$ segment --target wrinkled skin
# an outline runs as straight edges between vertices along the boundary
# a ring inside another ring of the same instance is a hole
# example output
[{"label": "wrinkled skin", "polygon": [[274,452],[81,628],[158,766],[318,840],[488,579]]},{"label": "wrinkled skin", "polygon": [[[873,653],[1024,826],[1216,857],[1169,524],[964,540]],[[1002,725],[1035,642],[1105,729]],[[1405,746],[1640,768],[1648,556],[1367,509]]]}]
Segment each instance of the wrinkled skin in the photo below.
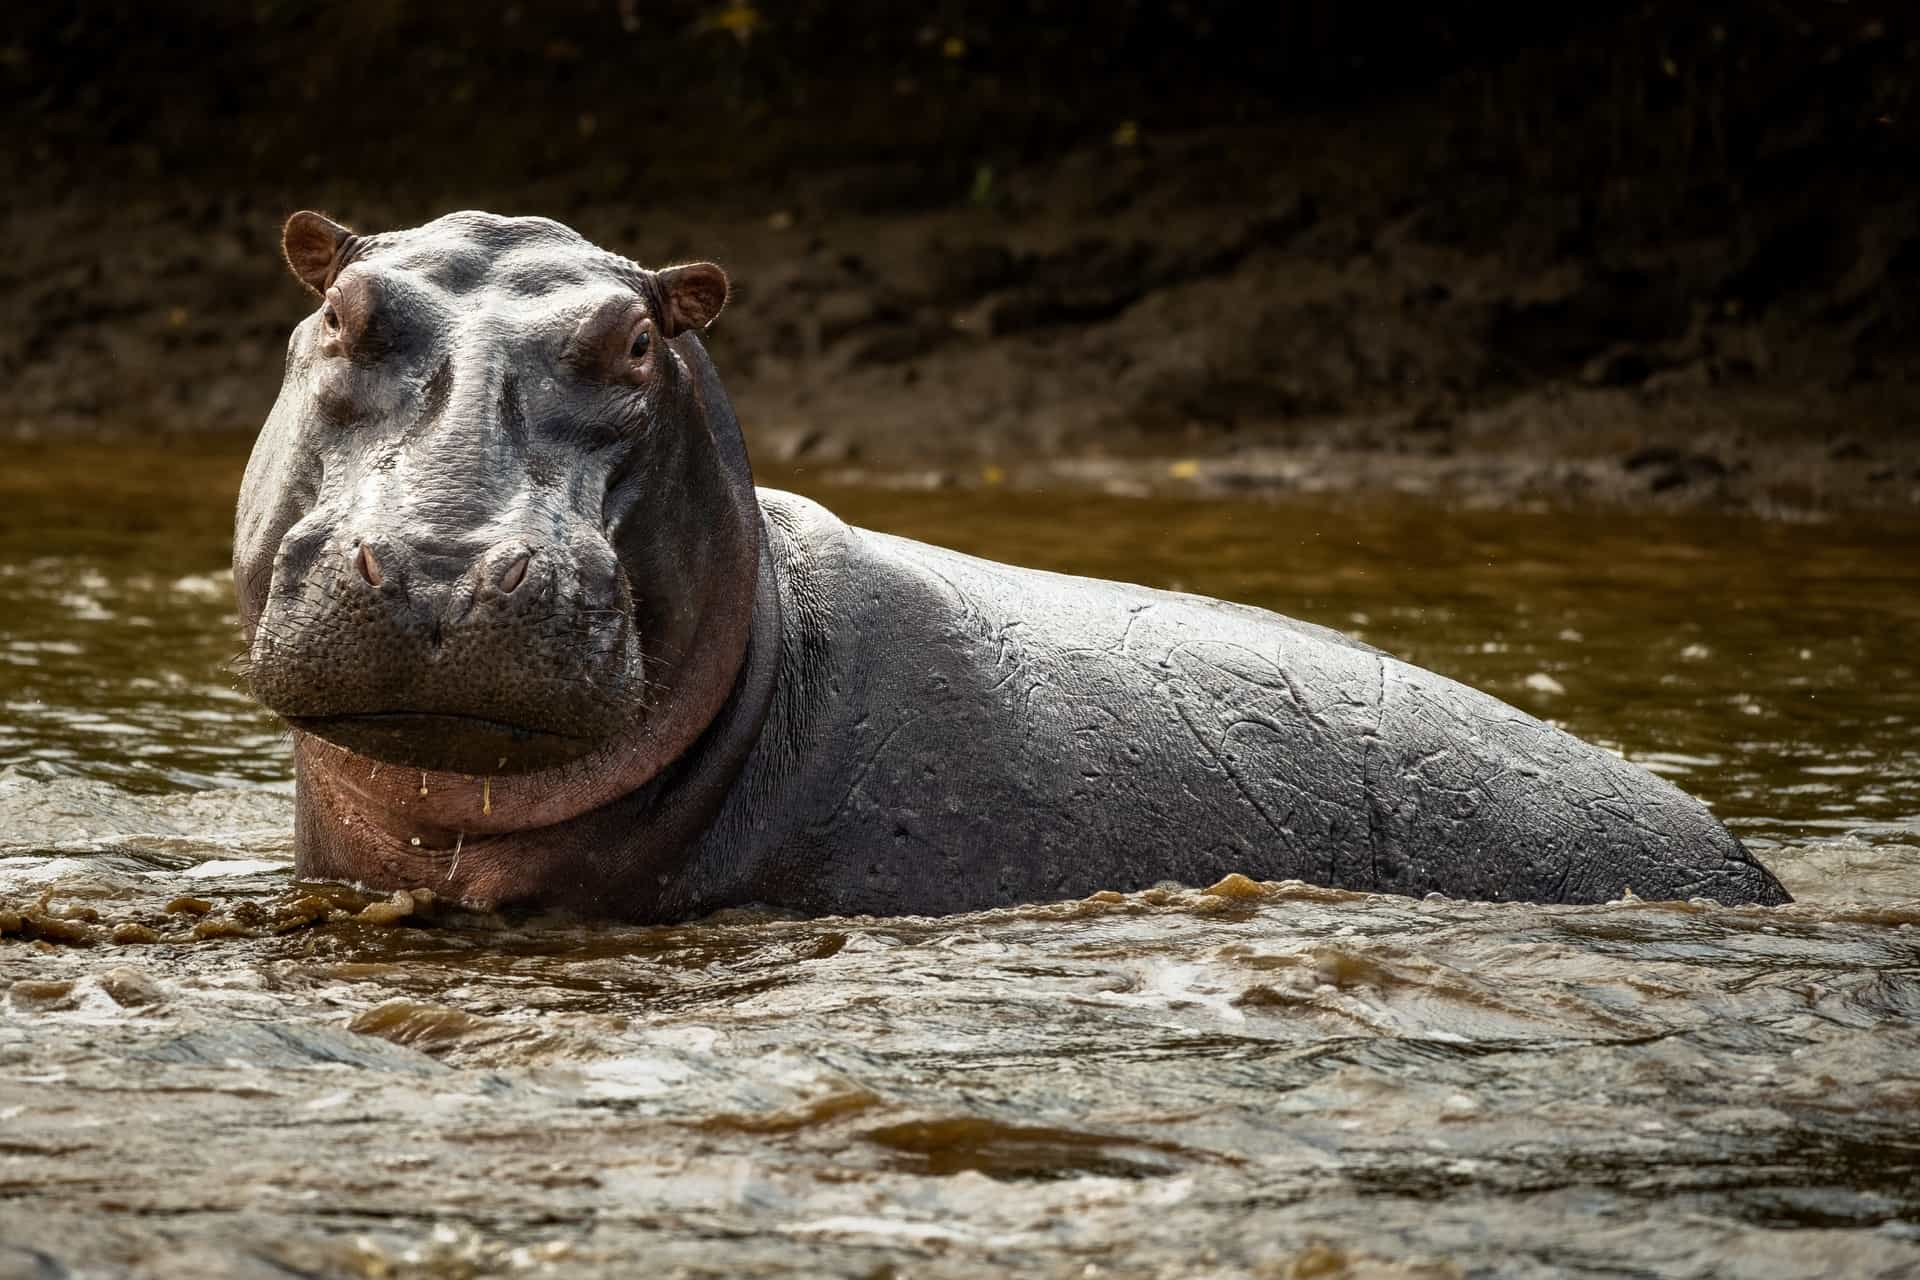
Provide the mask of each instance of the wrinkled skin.
[{"label": "wrinkled skin", "polygon": [[284,241],[290,267],[321,301],[291,339],[284,385],[248,468],[236,525],[235,576],[254,692],[295,730],[299,874],[639,920],[671,919],[752,901],[812,912],[936,913],[1243,874],[1400,893],[1578,902],[1621,896],[1780,903],[1785,891],[1702,806],[1667,783],[1492,698],[1322,628],[1226,602],[1004,566],[847,526],[807,499],[754,488],[739,427],[697,334],[725,302],[725,276],[705,263],[650,273],[549,221],[462,213],[404,232],[360,238],[314,214],[294,215]]}]

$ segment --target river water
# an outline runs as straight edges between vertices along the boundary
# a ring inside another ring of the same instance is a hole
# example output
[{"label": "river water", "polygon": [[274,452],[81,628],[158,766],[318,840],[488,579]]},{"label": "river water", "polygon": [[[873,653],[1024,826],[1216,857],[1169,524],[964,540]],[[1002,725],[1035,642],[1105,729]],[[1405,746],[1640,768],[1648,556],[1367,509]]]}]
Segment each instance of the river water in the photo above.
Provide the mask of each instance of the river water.
[{"label": "river water", "polygon": [[1594,514],[1457,512],[1408,499],[1173,500],[962,490],[837,490],[808,475],[779,476],[854,521],[1008,560],[1227,596],[1329,624],[1491,691],[1665,774],[1709,802],[1800,899],[1776,910],[1637,902],[1582,908],[1427,901],[1236,881],[949,918],[797,920],[748,911],[665,929],[484,916],[291,880],[287,744],[238,688],[226,540],[242,453],[210,444],[177,450],[14,449],[0,475],[0,1276],[629,1275],[1063,1276],[1916,1276],[1920,1264],[1920,525]]}]

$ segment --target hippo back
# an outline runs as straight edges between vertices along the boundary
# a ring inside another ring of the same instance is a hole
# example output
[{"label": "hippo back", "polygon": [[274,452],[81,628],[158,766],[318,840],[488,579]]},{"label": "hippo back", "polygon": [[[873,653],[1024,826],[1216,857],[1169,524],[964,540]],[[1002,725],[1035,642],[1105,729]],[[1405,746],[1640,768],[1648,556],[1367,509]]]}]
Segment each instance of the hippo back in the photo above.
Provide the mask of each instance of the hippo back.
[{"label": "hippo back", "polygon": [[787,624],[782,691],[723,838],[738,855],[747,845],[762,896],[814,911],[934,913],[1145,887],[1166,880],[1203,885],[1229,873],[1393,893],[1567,902],[1705,896],[1728,902],[1784,902],[1781,887],[1699,803],[1655,776],[1489,696],[1326,629],[1244,605],[998,564],[904,539],[850,528],[807,500],[762,490],[785,590]]}]

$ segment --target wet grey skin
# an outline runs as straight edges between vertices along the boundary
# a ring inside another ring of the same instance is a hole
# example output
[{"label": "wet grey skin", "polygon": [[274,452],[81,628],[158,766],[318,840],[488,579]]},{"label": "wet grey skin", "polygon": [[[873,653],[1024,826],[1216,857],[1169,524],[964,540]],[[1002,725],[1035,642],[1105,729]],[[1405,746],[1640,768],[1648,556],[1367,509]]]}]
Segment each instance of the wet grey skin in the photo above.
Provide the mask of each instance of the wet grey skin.
[{"label": "wet grey skin", "polygon": [[1785,890],[1703,806],[1667,782],[1493,698],[1322,627],[1208,598],[1012,567],[849,526],[809,499],[754,487],[741,430],[698,336],[726,301],[726,277],[710,263],[648,271],[549,220],[457,213],[412,230],[366,236],[306,212],[287,223],[286,259],[320,303],[291,336],[283,387],[249,462],[237,515],[234,568],[252,689],[295,732],[297,874],[391,888],[422,886],[462,901],[661,921],[751,902],[811,913],[932,914],[1243,875],[1403,894],[1559,902],[1702,897],[1729,903],[1785,903]]}]

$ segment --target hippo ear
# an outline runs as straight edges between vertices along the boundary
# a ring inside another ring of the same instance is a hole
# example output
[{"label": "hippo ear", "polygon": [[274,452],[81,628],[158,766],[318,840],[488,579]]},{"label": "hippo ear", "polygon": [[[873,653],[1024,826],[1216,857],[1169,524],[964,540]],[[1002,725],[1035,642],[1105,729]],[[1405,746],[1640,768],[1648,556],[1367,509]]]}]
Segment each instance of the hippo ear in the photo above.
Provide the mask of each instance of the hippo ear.
[{"label": "hippo ear", "polygon": [[668,268],[657,273],[657,279],[667,303],[666,336],[672,337],[691,329],[703,329],[717,317],[727,300],[729,289],[727,277],[721,268],[711,263],[702,262]]},{"label": "hippo ear", "polygon": [[340,246],[352,235],[350,230],[315,212],[302,210],[289,217],[283,233],[283,253],[294,276],[317,295],[325,293]]}]

